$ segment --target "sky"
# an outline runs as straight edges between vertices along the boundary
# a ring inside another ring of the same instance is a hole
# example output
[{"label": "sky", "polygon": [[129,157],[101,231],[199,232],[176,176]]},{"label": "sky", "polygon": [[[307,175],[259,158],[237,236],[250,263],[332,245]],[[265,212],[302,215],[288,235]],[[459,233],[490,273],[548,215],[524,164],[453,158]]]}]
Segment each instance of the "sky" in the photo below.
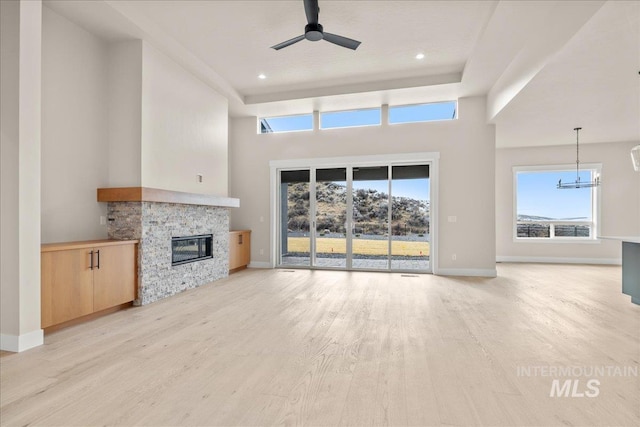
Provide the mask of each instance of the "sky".
[{"label": "sky", "polygon": [[[573,182],[577,179],[575,171],[559,172],[545,172],[518,172],[517,177],[517,214],[548,217],[553,219],[582,218],[586,220],[591,220],[591,188],[577,189],[566,189],[560,190],[555,187],[560,179],[564,182]],[[590,171],[580,171],[580,180],[587,183],[591,178]]]}]

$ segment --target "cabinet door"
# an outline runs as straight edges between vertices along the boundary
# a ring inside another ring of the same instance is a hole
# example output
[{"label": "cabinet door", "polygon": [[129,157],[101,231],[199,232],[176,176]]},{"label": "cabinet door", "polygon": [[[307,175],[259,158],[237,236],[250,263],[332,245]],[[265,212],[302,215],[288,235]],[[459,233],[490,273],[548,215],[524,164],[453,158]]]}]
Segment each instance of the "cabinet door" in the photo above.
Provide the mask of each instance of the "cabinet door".
[{"label": "cabinet door", "polygon": [[44,328],[92,313],[93,309],[93,286],[92,282],[93,272],[90,268],[91,262],[90,248],[49,252],[42,252],[41,259],[41,327]]},{"label": "cabinet door", "polygon": [[234,232],[229,233],[229,269],[232,270],[241,266],[241,258],[239,241],[240,237],[240,233]]},{"label": "cabinet door", "polygon": [[93,299],[94,311],[98,311],[135,300],[137,270],[136,269],[136,245],[131,244],[129,245],[124,245],[100,247],[95,248],[94,261],[96,268],[94,268],[94,288]]},{"label": "cabinet door", "polygon": [[240,245],[241,259],[241,265],[246,266],[250,263],[251,243],[251,238],[250,240],[251,233],[247,231],[242,233],[242,244]]}]

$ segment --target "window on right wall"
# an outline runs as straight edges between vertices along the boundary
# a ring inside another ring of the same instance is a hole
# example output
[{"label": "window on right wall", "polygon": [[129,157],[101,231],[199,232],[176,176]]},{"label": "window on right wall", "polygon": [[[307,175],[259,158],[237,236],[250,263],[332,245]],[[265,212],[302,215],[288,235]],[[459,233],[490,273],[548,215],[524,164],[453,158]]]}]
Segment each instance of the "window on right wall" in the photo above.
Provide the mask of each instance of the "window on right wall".
[{"label": "window on right wall", "polygon": [[[576,181],[576,170],[569,167],[556,167],[540,166],[536,167],[514,167],[514,239],[520,241],[592,241],[596,239],[599,212],[597,200],[599,187],[572,189],[556,189],[559,179],[566,183]],[[600,175],[600,165],[581,166],[579,177],[582,182],[587,182]]]}]

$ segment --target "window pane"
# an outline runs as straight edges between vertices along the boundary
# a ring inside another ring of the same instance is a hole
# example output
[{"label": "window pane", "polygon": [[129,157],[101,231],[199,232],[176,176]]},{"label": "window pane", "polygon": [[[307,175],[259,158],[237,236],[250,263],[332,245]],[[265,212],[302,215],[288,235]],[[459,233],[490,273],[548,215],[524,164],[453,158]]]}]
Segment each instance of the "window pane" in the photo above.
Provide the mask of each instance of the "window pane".
[{"label": "window pane", "polygon": [[589,237],[590,235],[589,229],[590,230],[589,226],[583,225],[555,225],[555,237]]},{"label": "window pane", "polygon": [[389,124],[434,121],[441,120],[451,120],[456,118],[456,113],[457,101],[450,101],[446,102],[434,103],[415,105],[389,107]]},{"label": "window pane", "polygon": [[[517,172],[517,215],[519,221],[526,220],[592,221],[592,190],[588,188],[574,189],[563,191],[557,190],[556,185],[561,178],[563,182],[575,181],[576,177],[575,171],[545,171],[541,172]],[[580,171],[580,180],[587,182],[591,180],[591,171]]]},{"label": "window pane", "polygon": [[321,113],[321,129],[339,128],[361,126],[380,125],[380,108],[375,108],[377,109],[356,110],[337,112],[333,112]]},{"label": "window pane", "polygon": [[260,119],[260,133],[274,133],[296,131],[313,130],[313,114],[307,114],[305,115],[301,115],[277,117],[265,118]]}]

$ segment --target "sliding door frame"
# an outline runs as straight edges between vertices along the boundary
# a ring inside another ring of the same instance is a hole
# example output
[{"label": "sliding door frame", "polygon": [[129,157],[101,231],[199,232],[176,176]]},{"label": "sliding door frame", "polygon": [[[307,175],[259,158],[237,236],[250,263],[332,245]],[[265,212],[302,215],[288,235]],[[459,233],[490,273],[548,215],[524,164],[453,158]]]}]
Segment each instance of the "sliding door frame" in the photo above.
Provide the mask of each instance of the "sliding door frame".
[{"label": "sliding door frame", "polygon": [[[429,164],[430,201],[430,245],[429,270],[409,271],[407,272],[430,272],[438,275],[438,238],[439,180],[439,152],[421,152],[417,153],[409,153],[382,155],[277,160],[269,161],[270,171],[270,267],[275,268],[278,264],[280,245],[278,236],[280,212],[279,200],[280,182],[280,171],[289,170],[310,170],[310,176],[310,238],[310,265],[303,268],[342,270],[342,268],[328,268],[315,266],[316,205],[315,194],[315,187],[316,169],[335,168],[347,168],[347,195],[352,194],[352,187],[353,167],[382,166],[387,166],[390,174],[393,166]],[[353,202],[352,197],[347,197],[347,227],[346,231],[347,257],[346,264],[347,270],[358,271],[368,271],[363,269],[352,269],[352,222]],[[391,212],[392,204],[390,198],[389,205],[388,227],[389,231],[389,260],[391,255]],[[389,271],[399,272],[404,270],[388,270],[371,270],[380,272]],[[389,174],[389,191],[391,188],[392,178]],[[389,196],[391,199],[391,190]]]}]

